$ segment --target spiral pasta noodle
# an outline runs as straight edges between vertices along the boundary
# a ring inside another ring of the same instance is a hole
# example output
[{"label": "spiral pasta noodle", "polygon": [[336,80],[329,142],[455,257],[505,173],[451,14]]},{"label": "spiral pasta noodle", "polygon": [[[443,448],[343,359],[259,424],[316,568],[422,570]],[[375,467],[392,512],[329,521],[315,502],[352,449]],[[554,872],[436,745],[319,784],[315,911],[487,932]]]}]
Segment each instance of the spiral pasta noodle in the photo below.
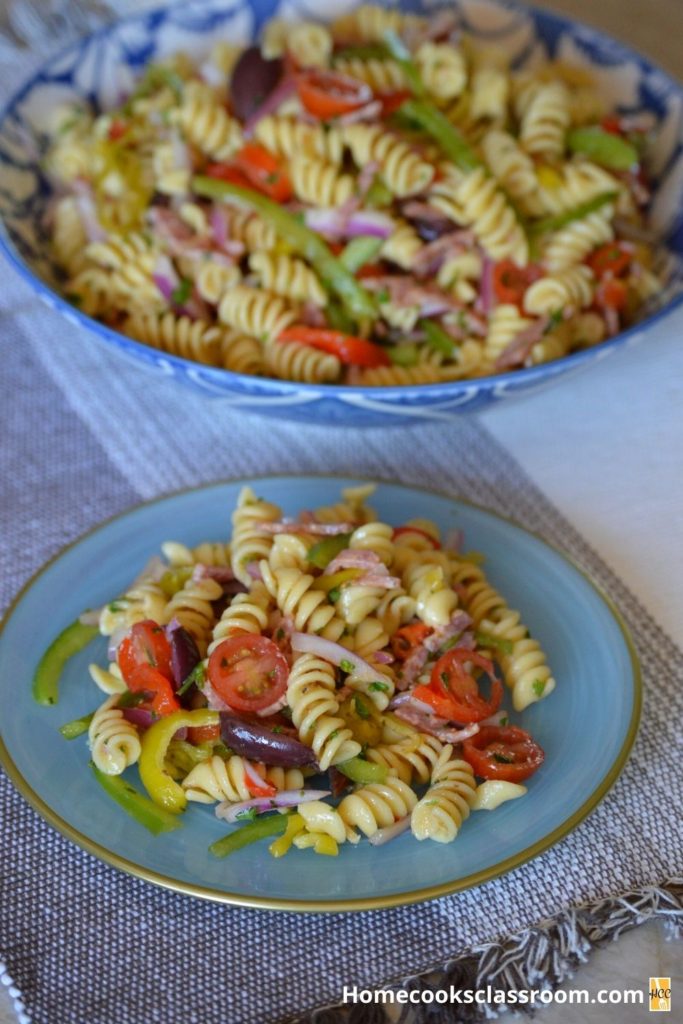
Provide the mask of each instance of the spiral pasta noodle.
[{"label": "spiral pasta noodle", "polygon": [[387,523],[374,522],[365,524],[356,528],[351,535],[348,545],[350,549],[371,551],[387,566],[391,565],[394,555],[393,530]]},{"label": "spiral pasta noodle", "polygon": [[266,630],[269,622],[269,614],[271,603],[270,595],[262,583],[256,580],[249,593],[236,595],[224,610],[220,618],[213,628],[210,642],[207,651],[209,655],[222,641],[240,633],[260,634]]},{"label": "spiral pasta noodle", "polygon": [[413,809],[411,817],[411,832],[417,840],[429,839],[442,843],[448,843],[455,839],[463,823],[469,816],[476,788],[476,784],[471,766],[465,761],[458,759],[452,759],[453,747],[447,744],[443,749],[433,770],[429,789]]},{"label": "spiral pasta noodle", "polygon": [[354,190],[354,180],[350,175],[342,173],[333,165],[315,157],[295,155],[289,162],[289,172],[294,192],[299,199],[317,206],[335,207],[340,205],[350,198]]},{"label": "spiral pasta noodle", "polygon": [[192,566],[199,564],[213,567],[230,565],[230,544],[222,542],[204,542],[191,548],[179,542],[173,541],[167,541],[162,544],[162,552],[171,567]]},{"label": "spiral pasta noodle", "polygon": [[259,523],[277,522],[281,517],[281,510],[275,504],[259,499],[250,487],[244,487],[240,492],[237,505],[232,515],[231,567],[236,578],[249,588],[253,580],[247,568],[250,563],[256,564],[262,559],[267,559],[273,544],[273,537],[259,530]]},{"label": "spiral pasta noodle", "polygon": [[121,596],[103,607],[99,619],[99,627],[101,635],[110,636],[115,632],[128,628],[137,622],[147,619],[158,621],[163,614],[168,599],[157,582],[149,578],[137,581]]},{"label": "spiral pasta noodle", "polygon": [[329,640],[338,640],[344,628],[344,623],[336,615],[334,606],[329,604],[323,591],[314,589],[314,577],[295,568],[280,569],[272,571],[267,561],[261,561],[260,566],[262,576],[269,593],[274,597],[281,612],[293,620],[296,630],[317,633]]},{"label": "spiral pasta noodle", "polygon": [[182,105],[177,118],[178,122],[189,141],[205,154],[215,160],[228,160],[242,145],[242,131],[238,121],[232,118],[216,100],[210,88],[199,82],[190,82],[185,86]]},{"label": "spiral pasta noodle", "polygon": [[120,695],[114,694],[105,701],[96,711],[90,723],[88,731],[88,739],[93,762],[100,771],[108,775],[119,775],[138,760],[141,750],[140,740],[135,726],[126,720],[121,709],[116,706]]},{"label": "spiral pasta noodle", "polygon": [[317,158],[336,165],[340,164],[343,154],[343,144],[340,130],[334,126],[328,127],[319,124],[315,125],[302,122],[291,116],[275,115],[267,115],[259,120],[254,129],[254,135],[269,151],[289,159],[299,155],[311,158]]},{"label": "spiral pasta noodle", "polygon": [[318,306],[325,306],[327,299],[326,294],[316,274],[301,260],[285,254],[276,254],[265,252],[256,252],[249,257],[249,267],[258,276],[261,286],[274,294],[296,302],[310,302]]},{"label": "spiral pasta noodle", "polygon": [[338,714],[339,706],[334,694],[335,686],[334,671],[327,662],[312,655],[304,654],[297,658],[292,666],[287,685],[287,699],[292,712],[292,719],[302,741],[313,748],[321,771],[360,754],[361,747],[352,737],[352,733]]},{"label": "spiral pasta noodle", "polygon": [[237,755],[232,755],[227,759],[214,755],[209,759],[195,766],[187,775],[181,783],[188,800],[203,803],[223,802],[236,803],[249,800],[251,795],[248,770],[258,774],[278,790],[302,788],[304,781],[302,771],[296,768],[284,770],[258,766]]},{"label": "spiral pasta noodle", "polygon": [[381,745],[367,750],[368,760],[384,766],[404,782],[410,784],[414,781],[425,783],[429,781],[435,768],[444,746],[436,737],[417,734],[414,740],[409,738],[398,743]]},{"label": "spiral pasta noodle", "polygon": [[382,175],[388,186],[397,197],[406,197],[421,192],[430,184],[434,175],[434,168],[416,153],[404,142],[381,127],[362,124],[347,125],[343,130],[344,141],[351,151],[355,164],[360,167],[372,162],[378,162]]},{"label": "spiral pasta noodle", "polygon": [[593,297],[594,287],[594,275],[590,268],[582,265],[577,265],[539,279],[528,288],[524,297],[524,305],[527,312],[538,315],[549,314],[568,306],[572,306],[580,309],[590,305]]},{"label": "spiral pasta noodle", "polygon": [[[452,12],[436,11],[420,16],[365,3],[327,24],[285,12],[260,24],[260,56],[292,66],[281,82],[250,117],[238,97],[250,89],[246,46],[220,41],[200,63],[184,52],[147,65],[119,104],[98,112],[70,103],[50,119],[45,166],[55,193],[48,200],[45,221],[61,291],[82,313],[167,354],[217,369],[200,375],[217,385],[225,372],[316,386],[398,389],[433,386],[432,400],[471,392],[453,383],[526,369],[602,342],[666,303],[676,278],[659,241],[632,242],[647,226],[655,188],[654,117],[630,108],[626,113],[600,94],[601,79],[566,60],[540,60],[540,50],[525,45],[514,60],[492,41],[485,45],[456,30]],[[547,279],[584,264],[595,266],[592,299],[576,275],[566,288],[536,281],[537,270]],[[514,305],[530,330],[511,350]],[[602,287],[613,261],[620,284]],[[613,240],[620,257],[594,252]],[[504,265],[509,261],[530,272],[520,276]],[[563,324],[552,305],[561,295]]]},{"label": "spiral pasta noodle", "polygon": [[219,365],[223,341],[223,329],[200,319],[194,320],[187,316],[178,316],[169,311],[161,314],[138,312],[131,314],[124,323],[124,330],[127,335],[149,346],[186,359],[192,359],[204,365]]},{"label": "spiral pasta noodle", "polygon": [[336,356],[297,342],[273,342],[265,347],[264,356],[268,370],[276,378],[317,384],[335,380],[339,374],[341,365]]},{"label": "spiral pasta noodle", "polygon": [[458,604],[458,597],[448,584],[443,568],[435,562],[432,552],[416,553],[403,572],[404,587],[415,600],[417,616],[428,625],[433,626],[446,625]]},{"label": "spiral pasta noodle", "polygon": [[345,797],[339,805],[338,812],[345,825],[352,830],[359,829],[367,838],[373,835],[380,829],[392,825],[412,812],[417,803],[417,796],[407,784],[397,777],[390,775],[384,783],[373,783],[359,787],[351,794]]},{"label": "spiral pasta noodle", "polygon": [[184,585],[168,602],[161,619],[161,623],[168,623],[175,618],[193,637],[201,655],[205,653],[215,618],[212,602],[221,598],[223,593],[221,585],[215,579],[207,578],[197,580],[190,578]]}]

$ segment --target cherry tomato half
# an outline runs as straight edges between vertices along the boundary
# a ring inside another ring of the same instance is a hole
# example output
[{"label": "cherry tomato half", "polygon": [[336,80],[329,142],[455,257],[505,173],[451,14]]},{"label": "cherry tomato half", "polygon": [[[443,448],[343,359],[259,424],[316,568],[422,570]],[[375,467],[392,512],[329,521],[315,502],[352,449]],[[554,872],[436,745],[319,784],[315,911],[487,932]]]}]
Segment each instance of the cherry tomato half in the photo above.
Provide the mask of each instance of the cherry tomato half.
[{"label": "cherry tomato half", "polygon": [[619,311],[623,310],[627,306],[628,295],[627,286],[622,280],[611,277],[607,277],[602,280],[598,286],[595,296],[596,305]]},{"label": "cherry tomato half", "polygon": [[180,704],[175,694],[171,683],[160,671],[149,664],[143,664],[136,668],[127,675],[124,673],[125,680],[130,691],[136,693],[148,693],[148,697],[140,707],[145,710],[150,710],[156,717],[162,717],[180,709]]},{"label": "cherry tomato half", "polygon": [[411,93],[407,90],[400,90],[390,92],[376,93],[375,98],[379,100],[382,106],[381,115],[382,118],[387,118],[396,112],[402,106],[405,101],[411,97]]},{"label": "cherry tomato half", "polygon": [[293,194],[291,182],[276,157],[262,145],[252,142],[248,142],[237,153],[234,160],[235,166],[241,171],[251,184],[253,188],[277,202],[282,203],[290,199]]},{"label": "cherry tomato half", "polygon": [[587,257],[586,262],[598,278],[602,277],[609,272],[613,277],[618,277],[628,269],[632,259],[632,253],[626,251],[616,242],[611,242],[599,247]]},{"label": "cherry tomato half", "polygon": [[241,187],[251,189],[253,188],[251,180],[240,170],[233,164],[209,163],[205,169],[205,174],[210,177]]},{"label": "cherry tomato half", "polygon": [[323,120],[327,120],[350,112],[369,103],[374,96],[368,85],[349,76],[337,72],[313,69],[300,74],[297,78],[297,91],[302,104],[310,114]]},{"label": "cherry tomato half", "polygon": [[495,264],[493,271],[493,281],[496,297],[499,303],[521,305],[524,294],[529,285],[541,277],[543,272],[532,263],[525,267],[520,267],[511,260],[507,259]]},{"label": "cherry tomato half", "polygon": [[419,622],[404,626],[397,630],[391,638],[391,646],[392,652],[398,661],[406,661],[415,649],[420,646],[429,635],[433,632],[432,628],[423,623]]},{"label": "cherry tomato half", "polygon": [[144,620],[133,625],[119,646],[117,660],[125,681],[141,667],[151,666],[168,680],[172,680],[171,661],[171,647],[163,628],[152,620]]},{"label": "cherry tomato half", "polygon": [[379,346],[365,339],[352,336],[331,329],[310,327],[305,325],[295,325],[281,333],[278,340],[283,342],[288,341],[309,345],[335,355],[342,363],[367,367],[389,366],[390,362],[388,354]]},{"label": "cherry tomato half", "polygon": [[[463,724],[480,722],[497,711],[502,701],[503,693],[502,683],[494,676],[494,667],[490,660],[475,652],[460,648],[455,648],[443,654],[434,665],[429,686],[417,686],[414,692],[416,698],[429,704],[440,717]],[[466,668],[466,663],[475,666],[487,673],[491,681],[491,691],[488,701],[482,696],[478,682]]]},{"label": "cherry tomato half", "polygon": [[285,657],[273,641],[263,636],[250,634],[238,634],[223,641],[211,654],[208,664],[209,681],[220,698],[235,710],[254,711],[263,710],[276,702],[286,690],[289,667]]},{"label": "cherry tomato half", "polygon": [[542,749],[527,732],[517,727],[509,726],[482,726],[478,733],[463,743],[463,757],[471,766],[476,776],[486,779],[498,779],[517,783],[529,778],[542,764],[545,756]]}]

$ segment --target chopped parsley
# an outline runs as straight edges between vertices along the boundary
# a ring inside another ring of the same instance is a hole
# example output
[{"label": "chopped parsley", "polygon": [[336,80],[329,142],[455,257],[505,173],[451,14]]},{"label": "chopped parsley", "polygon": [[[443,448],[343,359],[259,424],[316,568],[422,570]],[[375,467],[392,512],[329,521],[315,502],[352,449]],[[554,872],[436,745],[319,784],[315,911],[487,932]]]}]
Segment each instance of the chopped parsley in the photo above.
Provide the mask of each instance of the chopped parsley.
[{"label": "chopped parsley", "polygon": [[243,809],[235,815],[236,820],[245,821],[253,821],[256,817],[257,813],[256,808],[252,807],[253,808]]},{"label": "chopped parsley", "polygon": [[537,679],[533,682],[532,687],[533,691],[537,697],[541,697],[545,689],[546,685],[546,681]]},{"label": "chopped parsley", "polygon": [[354,698],[354,708],[356,713],[360,718],[365,720],[371,717],[371,713],[361,696],[356,695]]},{"label": "chopped parsley", "polygon": [[369,692],[388,692],[390,688],[388,684],[384,682],[380,681],[374,681],[369,684],[368,689]]},{"label": "chopped parsley", "polygon": [[354,663],[347,659],[343,659],[340,664],[341,670],[348,674],[353,672],[355,667]]},{"label": "chopped parsley", "polygon": [[328,593],[328,598],[331,603],[336,603],[339,599],[341,595],[341,589],[338,587],[333,587]]},{"label": "chopped parsley", "polygon": [[497,763],[504,764],[514,764],[514,758],[505,756],[497,752],[493,752],[493,758]]},{"label": "chopped parsley", "polygon": [[203,663],[199,662],[196,666],[183,682],[181,686],[177,691],[177,695],[180,696],[187,692],[194,683],[201,691],[206,680],[206,670]]},{"label": "chopped parsley", "polygon": [[490,634],[481,632],[477,632],[476,637],[476,641],[478,646],[486,648],[494,648],[506,654],[512,654],[513,646],[511,641],[506,639],[496,637]]}]

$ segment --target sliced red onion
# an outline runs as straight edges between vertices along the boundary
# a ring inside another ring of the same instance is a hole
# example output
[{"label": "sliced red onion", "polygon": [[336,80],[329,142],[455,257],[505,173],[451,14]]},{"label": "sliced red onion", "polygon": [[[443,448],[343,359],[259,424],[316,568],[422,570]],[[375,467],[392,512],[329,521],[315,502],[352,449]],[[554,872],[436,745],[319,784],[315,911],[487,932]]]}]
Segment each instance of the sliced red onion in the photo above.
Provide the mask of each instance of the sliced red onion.
[{"label": "sliced red onion", "polygon": [[343,236],[345,227],[345,221],[336,208],[316,207],[306,208],[304,215],[304,221],[308,228],[329,239],[335,240]]},{"label": "sliced red onion", "polygon": [[404,832],[410,827],[411,819],[411,815],[407,815],[390,826],[385,827],[379,830],[369,837],[369,842],[374,846],[381,846],[395,838]]},{"label": "sliced red onion", "polygon": [[245,564],[245,569],[247,573],[252,579],[262,581],[263,577],[260,568],[259,563],[255,561],[251,561]]},{"label": "sliced red onion", "polygon": [[500,726],[509,719],[508,711],[501,709],[480,722],[478,726]]},{"label": "sliced red onion", "polygon": [[198,69],[201,79],[207,84],[216,89],[223,87],[225,83],[225,75],[211,60],[207,60]]},{"label": "sliced red onion", "polygon": [[244,135],[248,137],[253,134],[254,129],[260,120],[276,111],[296,90],[296,79],[292,74],[283,78],[260,106],[256,108],[244,124]]},{"label": "sliced red onion", "polygon": [[[382,109],[382,102],[372,98],[369,102],[360,107],[338,117],[336,122],[342,125],[348,125],[365,121],[369,121],[376,120],[381,115]],[[367,87],[371,97],[372,93]]]},{"label": "sliced red onion", "polygon": [[251,811],[261,814],[280,807],[285,808],[298,806],[299,804],[323,799],[331,795],[331,791],[327,790],[297,789],[299,790],[283,790],[270,797],[259,797],[233,804],[225,801],[217,805],[215,812],[216,816],[230,823],[237,822]]},{"label": "sliced red onion", "polygon": [[376,663],[381,664],[392,664],[395,660],[394,656],[388,652],[379,650],[373,653],[372,657]]},{"label": "sliced red onion", "polygon": [[[235,581],[234,574],[230,566],[212,566],[201,563],[197,563],[193,570],[192,577],[193,581],[199,581],[203,579],[212,579],[224,586]],[[243,590],[246,589],[240,584]]]},{"label": "sliced red onion", "polygon": [[333,536],[353,532],[353,524],[347,523],[304,523],[293,520],[288,521],[272,522],[263,521],[257,524],[257,530],[262,533],[272,535],[285,534]]},{"label": "sliced red onion", "polygon": [[173,294],[180,283],[180,280],[173,265],[168,257],[164,255],[158,255],[152,275],[153,281],[165,300],[173,305]]},{"label": "sliced red onion", "polygon": [[304,653],[311,653],[337,666],[343,666],[345,670],[361,679],[368,679],[386,682],[393,688],[393,683],[389,678],[378,672],[377,668],[343,646],[315,635],[297,632],[292,635],[291,642],[293,651]]},{"label": "sliced red onion", "polygon": [[149,710],[137,707],[131,708],[122,708],[121,710],[125,719],[135,725],[144,729],[150,727],[158,718]]},{"label": "sliced red onion", "polygon": [[203,684],[202,691],[207,701],[208,709],[220,712],[224,712],[231,715],[235,712],[215,691],[207,679]]},{"label": "sliced red onion", "polygon": [[605,323],[608,336],[611,337],[619,333],[620,328],[620,324],[618,311],[610,307],[605,306],[602,311],[603,316]]},{"label": "sliced red onion", "polygon": [[388,239],[392,234],[395,228],[395,223],[392,218],[379,212],[359,210],[349,217],[346,223],[344,232],[346,237],[367,236]]},{"label": "sliced red onion", "polygon": [[[382,564],[378,555],[373,550],[357,549],[347,549],[342,551],[328,564],[322,575],[330,575],[342,569],[354,568],[363,569],[378,568]],[[384,568],[388,575],[388,570]]]},{"label": "sliced red onion", "polygon": [[545,316],[537,319],[529,326],[517,334],[505,348],[495,361],[494,368],[503,371],[524,364],[535,344],[539,343],[550,323],[550,316]]}]

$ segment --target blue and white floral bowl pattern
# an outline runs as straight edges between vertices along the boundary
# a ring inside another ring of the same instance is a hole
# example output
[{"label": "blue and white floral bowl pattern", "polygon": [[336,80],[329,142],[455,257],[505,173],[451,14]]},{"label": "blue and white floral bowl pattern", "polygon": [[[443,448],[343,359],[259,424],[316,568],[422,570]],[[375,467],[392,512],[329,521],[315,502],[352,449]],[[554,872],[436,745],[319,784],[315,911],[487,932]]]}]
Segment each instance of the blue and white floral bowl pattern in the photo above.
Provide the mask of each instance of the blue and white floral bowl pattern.
[{"label": "blue and white floral bowl pattern", "polygon": [[[144,346],[84,315],[59,295],[54,272],[46,255],[46,241],[42,224],[50,187],[40,168],[40,155],[47,143],[45,131],[55,107],[81,99],[106,109],[126,93],[146,62],[180,49],[200,57],[218,36],[244,43],[256,36],[265,21],[276,15],[291,19],[321,17],[318,5],[306,0],[194,0],[126,18],[75,43],[48,62],[11,100],[0,119],[0,246],[48,304],[61,312],[75,328],[93,335],[132,359],[234,406],[283,419],[358,426],[405,424],[419,420],[448,420],[458,413],[475,411],[495,401],[536,390],[555,379],[641,339],[683,299],[683,275],[675,274],[659,299],[655,310],[638,324],[604,344],[548,364],[479,380],[397,388],[367,388],[309,385],[245,376],[188,362]],[[529,66],[550,56],[592,70],[602,89],[624,111],[651,110],[660,128],[651,166],[657,188],[651,219],[674,253],[683,257],[683,87],[636,53],[596,31],[547,12],[522,8],[505,0],[458,0],[456,7],[464,30],[511,53],[515,66]],[[347,0],[328,0],[323,16],[330,19],[355,5]],[[425,0],[401,4],[406,9],[429,13],[440,4]]]}]

